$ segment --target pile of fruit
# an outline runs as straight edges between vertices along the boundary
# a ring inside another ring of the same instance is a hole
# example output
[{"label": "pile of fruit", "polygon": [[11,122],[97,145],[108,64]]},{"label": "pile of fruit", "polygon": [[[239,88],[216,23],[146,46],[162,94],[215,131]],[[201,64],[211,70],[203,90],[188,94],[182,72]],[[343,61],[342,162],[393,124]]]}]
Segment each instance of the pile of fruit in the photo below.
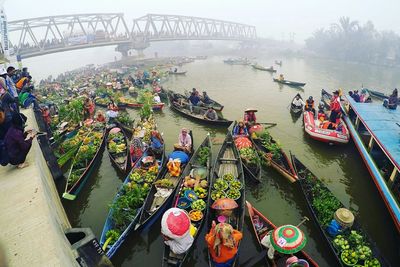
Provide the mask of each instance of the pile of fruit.
[{"label": "pile of fruit", "polygon": [[214,189],[211,193],[211,199],[215,201],[216,200],[223,198],[230,198],[236,200],[240,198],[241,194],[240,190],[243,186],[241,182],[234,177],[233,174],[225,174],[222,178],[218,178],[215,182],[214,185]]},{"label": "pile of fruit", "polygon": [[360,264],[364,261],[364,266],[381,266],[377,259],[373,258],[372,251],[368,244],[362,235],[356,231],[352,230],[352,231],[339,235],[337,235],[333,241],[333,243],[336,248],[341,254],[341,260],[347,265],[351,265]]},{"label": "pile of fruit", "polygon": [[113,154],[118,154],[125,153],[126,151],[126,141],[123,133],[121,131],[117,133],[110,133],[107,139],[108,143],[107,145],[110,153]]},{"label": "pile of fruit", "polygon": [[150,142],[151,132],[152,130],[156,130],[156,125],[155,121],[153,117],[148,118],[150,119],[146,119],[139,121],[134,129],[133,136],[133,137],[140,138],[142,138],[143,142],[147,143],[148,145]]},{"label": "pile of fruit", "polygon": [[199,221],[203,218],[203,214],[201,210],[193,210],[189,212],[189,216],[192,222],[193,221]]},{"label": "pile of fruit", "polygon": [[206,204],[204,200],[200,199],[197,200],[193,202],[192,202],[191,206],[192,210],[199,210],[201,211],[205,209],[206,208]]},{"label": "pile of fruit", "polygon": [[239,150],[240,156],[244,164],[253,165],[254,165],[258,164],[259,160],[259,158],[255,149],[251,147],[247,148],[243,148]]}]

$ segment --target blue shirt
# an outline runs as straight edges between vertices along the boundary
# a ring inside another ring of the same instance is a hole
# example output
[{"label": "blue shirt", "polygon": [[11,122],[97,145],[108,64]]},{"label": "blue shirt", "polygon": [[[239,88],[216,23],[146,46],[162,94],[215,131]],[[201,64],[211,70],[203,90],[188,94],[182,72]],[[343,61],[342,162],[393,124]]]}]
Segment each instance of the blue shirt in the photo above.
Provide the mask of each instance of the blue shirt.
[{"label": "blue shirt", "polygon": [[193,105],[197,105],[200,101],[200,98],[199,97],[195,95],[191,95],[189,98],[189,100]]},{"label": "blue shirt", "polygon": [[158,138],[152,137],[151,138],[151,148],[156,149],[160,149],[162,146],[162,144]]}]

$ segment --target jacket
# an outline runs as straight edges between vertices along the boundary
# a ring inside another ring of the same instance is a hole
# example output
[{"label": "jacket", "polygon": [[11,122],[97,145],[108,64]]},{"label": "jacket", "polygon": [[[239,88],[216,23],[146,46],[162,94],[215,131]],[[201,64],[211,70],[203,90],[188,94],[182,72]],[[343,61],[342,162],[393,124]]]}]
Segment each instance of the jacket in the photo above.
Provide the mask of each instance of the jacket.
[{"label": "jacket", "polygon": [[15,159],[19,159],[22,155],[27,155],[31,147],[32,143],[32,139],[25,140],[24,133],[22,129],[14,126],[11,126],[8,130],[4,139],[4,141],[6,145],[9,157],[11,162]]}]

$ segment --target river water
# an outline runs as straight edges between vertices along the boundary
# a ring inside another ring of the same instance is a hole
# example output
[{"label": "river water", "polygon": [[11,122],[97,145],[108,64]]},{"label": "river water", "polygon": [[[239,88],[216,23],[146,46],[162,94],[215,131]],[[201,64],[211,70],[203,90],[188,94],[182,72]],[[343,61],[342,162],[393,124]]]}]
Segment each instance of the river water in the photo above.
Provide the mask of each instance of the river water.
[{"label": "river water", "polygon": [[[281,58],[284,66],[278,67],[278,74],[283,72],[288,80],[308,82],[303,91],[273,83],[271,73],[254,70],[249,66],[233,66],[224,64],[221,57],[211,57],[206,60],[200,60],[182,67],[189,72],[183,77],[172,77],[163,85],[167,88],[180,92],[196,87],[200,91],[206,90],[210,96],[225,105],[223,112],[225,117],[233,120],[241,118],[246,107],[253,107],[258,109],[257,117],[259,122],[275,122],[279,124],[269,130],[274,138],[280,142],[286,151],[291,151],[319,177],[323,179],[332,192],[347,206],[356,211],[361,224],[370,235],[394,267],[399,259],[399,237],[389,214],[353,142],[343,146],[330,146],[310,139],[304,132],[301,119],[292,118],[287,105],[298,91],[305,98],[311,95],[319,101],[321,87],[330,90],[341,88],[345,91],[360,88],[362,84],[367,87],[376,88],[388,92],[396,85],[400,84],[400,70],[314,59]],[[273,170],[264,167],[261,184],[246,187],[246,199],[276,224],[297,224],[304,215],[312,219],[301,226],[309,240],[305,250],[322,266],[335,266],[334,262],[314,223],[299,189]],[[108,206],[124,178],[118,175],[105,152],[100,167],[94,174],[76,200],[72,202],[62,200],[73,227],[90,227],[99,238],[108,210]],[[112,260],[115,266],[160,266],[163,249],[159,219],[148,231],[140,233],[132,233]],[[169,153],[181,127],[187,127],[193,130],[195,146],[199,145],[207,133],[214,137],[213,154],[216,155],[225,134],[225,130],[203,126],[181,117],[166,107],[162,113],[156,113],[156,120],[164,136]],[[257,261],[260,251],[250,227],[249,216],[245,217],[244,239],[240,251],[240,267],[251,261]],[[186,266],[207,266],[207,252],[202,232]],[[270,66],[276,58],[266,56],[257,60],[259,64]],[[29,66],[33,69],[44,64],[31,59]],[[43,77],[55,73],[43,68],[39,73]],[[261,260],[249,266],[264,266]],[[88,61],[81,64],[102,63],[98,61]],[[137,117],[137,111],[129,111],[133,117]],[[108,55],[107,60],[113,60],[114,55]],[[74,68],[77,63],[70,59]]]}]

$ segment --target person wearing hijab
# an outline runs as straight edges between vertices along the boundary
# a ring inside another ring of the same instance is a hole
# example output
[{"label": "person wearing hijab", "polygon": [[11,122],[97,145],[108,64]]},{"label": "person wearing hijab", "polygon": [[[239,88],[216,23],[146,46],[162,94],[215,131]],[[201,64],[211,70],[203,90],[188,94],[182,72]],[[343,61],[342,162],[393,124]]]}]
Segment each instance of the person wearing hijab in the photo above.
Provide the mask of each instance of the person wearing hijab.
[{"label": "person wearing hijab", "polygon": [[215,221],[213,221],[211,230],[205,237],[212,260],[214,262],[214,266],[219,267],[230,267],[234,262],[238,251],[238,247],[239,243],[243,236],[241,232],[234,229],[230,224],[224,223],[220,223],[216,225]]},{"label": "person wearing hijab", "polygon": [[6,144],[10,164],[15,165],[19,168],[23,168],[28,166],[28,163],[25,162],[26,157],[31,147],[33,138],[36,136],[31,132],[24,133],[24,125],[27,119],[23,114],[19,113],[14,113],[12,117],[12,125],[8,130],[4,139],[4,143]]},{"label": "person wearing hijab", "polygon": [[383,106],[389,109],[396,109],[398,104],[398,92],[397,88],[396,88],[389,97],[389,99],[385,99],[383,103]]}]

